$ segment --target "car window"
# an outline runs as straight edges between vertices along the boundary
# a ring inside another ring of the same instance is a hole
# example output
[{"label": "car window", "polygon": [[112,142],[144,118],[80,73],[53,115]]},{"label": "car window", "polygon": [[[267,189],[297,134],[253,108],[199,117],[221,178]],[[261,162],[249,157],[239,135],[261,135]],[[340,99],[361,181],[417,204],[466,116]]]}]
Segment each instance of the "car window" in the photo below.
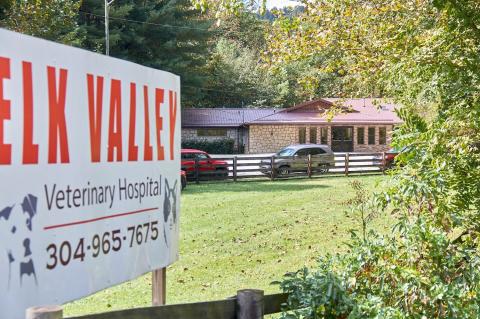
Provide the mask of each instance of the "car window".
[{"label": "car window", "polygon": [[308,155],[309,149],[300,149],[302,150],[298,150],[295,155],[302,156],[306,156]]},{"label": "car window", "polygon": [[310,153],[312,156],[315,155],[324,154],[326,153],[325,150],[324,150],[320,148],[312,148],[311,150],[310,148]]},{"label": "car window", "polygon": [[184,160],[191,160],[195,159],[195,154],[191,153],[182,153],[181,155],[181,159]]},{"label": "car window", "polygon": [[388,152],[389,153],[399,153],[407,151],[407,147],[397,148],[393,147],[395,148],[391,148]]},{"label": "car window", "polygon": [[197,156],[198,159],[201,160],[207,159],[210,157],[206,154],[202,153],[198,153]]},{"label": "car window", "polygon": [[294,154],[295,150],[290,148],[287,148],[283,149],[276,154],[278,156],[292,156]]}]

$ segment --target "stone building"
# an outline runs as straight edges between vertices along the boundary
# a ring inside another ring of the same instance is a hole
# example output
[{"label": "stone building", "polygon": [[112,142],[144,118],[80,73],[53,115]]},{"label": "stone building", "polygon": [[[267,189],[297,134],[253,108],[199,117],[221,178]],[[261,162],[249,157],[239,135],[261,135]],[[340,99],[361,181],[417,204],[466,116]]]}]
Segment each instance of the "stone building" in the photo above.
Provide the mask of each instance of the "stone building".
[{"label": "stone building", "polygon": [[336,152],[379,152],[388,150],[390,146],[391,136],[394,126],[402,123],[394,111],[395,106],[379,99],[339,99],[330,98],[310,101],[285,109],[187,109],[182,112],[182,138],[186,139],[195,138],[213,139],[218,138],[231,138],[235,140],[235,145],[246,153],[270,153],[275,152],[288,145],[308,143],[327,144]]},{"label": "stone building", "polygon": [[237,108],[189,108],[187,109],[182,109],[182,141],[194,139],[216,140],[228,138],[234,140],[234,147],[237,151],[242,153],[247,151],[246,146],[248,143],[248,123],[252,121],[275,113],[275,109]]}]

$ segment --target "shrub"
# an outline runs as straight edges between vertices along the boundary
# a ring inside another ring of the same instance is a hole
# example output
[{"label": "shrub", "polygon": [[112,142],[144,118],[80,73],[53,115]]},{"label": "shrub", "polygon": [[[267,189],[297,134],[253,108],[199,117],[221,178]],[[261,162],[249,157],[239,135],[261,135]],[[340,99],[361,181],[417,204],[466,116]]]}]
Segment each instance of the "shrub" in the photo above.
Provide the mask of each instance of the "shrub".
[{"label": "shrub", "polygon": [[234,140],[226,138],[224,139],[213,140],[199,139],[191,139],[182,141],[182,148],[188,148],[197,149],[213,154],[233,154],[237,151],[234,147]]},{"label": "shrub", "polygon": [[[470,318],[478,318],[480,314],[480,252],[478,248],[478,232],[471,230],[456,237],[444,228],[448,222],[437,219],[439,215],[430,213],[433,206],[427,205],[415,214],[401,213],[398,222],[386,236],[373,231],[367,231],[366,226],[372,215],[377,215],[377,205],[385,209],[381,201],[393,188],[367,202],[360,196],[361,186],[353,185],[358,195],[350,202],[355,206],[353,213],[358,216],[361,223],[361,235],[353,231],[346,253],[321,257],[317,269],[304,268],[296,272],[286,274],[280,285],[283,291],[289,294],[286,310],[281,319],[393,319]],[[402,193],[414,197],[418,192],[402,189]],[[395,204],[397,211],[400,204]]]}]

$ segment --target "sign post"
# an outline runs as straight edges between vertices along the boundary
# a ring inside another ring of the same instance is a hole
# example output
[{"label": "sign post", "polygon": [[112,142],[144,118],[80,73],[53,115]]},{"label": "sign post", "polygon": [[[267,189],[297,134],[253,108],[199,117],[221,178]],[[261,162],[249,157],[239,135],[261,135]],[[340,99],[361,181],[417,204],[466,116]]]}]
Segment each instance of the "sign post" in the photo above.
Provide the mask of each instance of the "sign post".
[{"label": "sign post", "polygon": [[155,306],[161,306],[166,304],[166,268],[162,268],[153,272],[152,273],[152,305]]},{"label": "sign post", "polygon": [[62,304],[154,271],[154,290],[160,287],[153,300],[164,301],[165,268],[178,259],[180,199],[180,80],[178,76],[109,57],[0,29],[0,151],[0,306],[2,318],[23,319],[27,308],[34,306]]}]

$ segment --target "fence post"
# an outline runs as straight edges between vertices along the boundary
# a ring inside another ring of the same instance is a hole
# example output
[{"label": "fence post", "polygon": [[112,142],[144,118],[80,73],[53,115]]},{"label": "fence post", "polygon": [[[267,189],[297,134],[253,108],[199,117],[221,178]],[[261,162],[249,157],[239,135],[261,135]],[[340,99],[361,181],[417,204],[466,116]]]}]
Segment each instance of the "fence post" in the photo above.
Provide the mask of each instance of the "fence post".
[{"label": "fence post", "polygon": [[386,156],[385,152],[382,152],[382,174],[385,174],[386,164],[386,160],[385,156]]},{"label": "fence post", "polygon": [[275,162],[275,157],[276,156],[272,155],[270,161],[271,172],[270,177],[271,181],[274,181],[275,177],[275,166],[274,168]]},{"label": "fence post", "polygon": [[308,177],[311,178],[312,176],[312,161],[311,154],[308,154],[307,172]]},{"label": "fence post", "polygon": [[199,162],[198,158],[195,158],[195,176],[196,184],[199,184],[200,180],[199,179]]},{"label": "fence post", "polygon": [[264,291],[262,290],[247,289],[237,291],[236,306],[236,319],[263,319],[264,315]]},{"label": "fence post", "polygon": [[40,307],[32,307],[27,309],[26,312],[26,319],[63,319],[63,311],[62,307],[58,306],[42,306]]},{"label": "fence post", "polygon": [[152,273],[152,305],[155,306],[161,306],[166,304],[166,268],[163,268],[155,270]]},{"label": "fence post", "polygon": [[349,153],[346,153],[345,158],[345,176],[348,176],[349,172]]},{"label": "fence post", "polygon": [[234,156],[233,161],[233,179],[235,183],[237,180],[237,156]]}]

